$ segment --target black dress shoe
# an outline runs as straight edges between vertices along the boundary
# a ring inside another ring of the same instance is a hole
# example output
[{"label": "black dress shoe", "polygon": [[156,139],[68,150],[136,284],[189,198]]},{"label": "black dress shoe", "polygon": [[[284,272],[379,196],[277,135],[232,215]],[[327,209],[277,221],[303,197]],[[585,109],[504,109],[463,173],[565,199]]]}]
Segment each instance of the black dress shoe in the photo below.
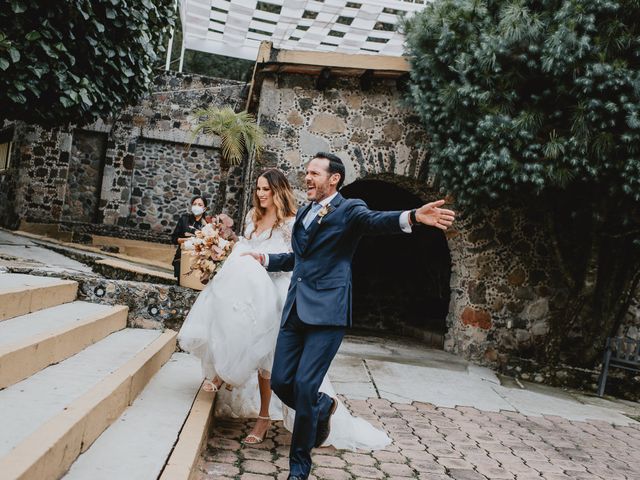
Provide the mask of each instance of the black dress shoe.
[{"label": "black dress shoe", "polygon": [[331,428],[330,421],[331,423],[331,418],[337,409],[338,403],[336,399],[332,397],[332,405],[330,409],[329,414],[325,420],[318,422],[316,435],[315,446],[317,448],[321,446],[325,442],[329,436]]}]

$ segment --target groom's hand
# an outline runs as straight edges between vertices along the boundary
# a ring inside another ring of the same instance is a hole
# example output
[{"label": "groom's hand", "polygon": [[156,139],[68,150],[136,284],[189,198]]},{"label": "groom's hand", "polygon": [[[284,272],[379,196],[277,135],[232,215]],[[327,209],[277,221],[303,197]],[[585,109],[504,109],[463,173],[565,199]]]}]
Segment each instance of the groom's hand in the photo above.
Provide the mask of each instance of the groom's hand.
[{"label": "groom's hand", "polygon": [[420,223],[427,225],[436,227],[446,231],[449,226],[451,226],[455,218],[455,212],[451,210],[440,208],[446,201],[442,199],[437,201],[426,204],[416,210],[416,220]]},{"label": "groom's hand", "polygon": [[250,256],[257,260],[263,267],[265,263],[264,255],[265,254],[253,252],[245,252],[240,254],[242,255],[240,256]]}]

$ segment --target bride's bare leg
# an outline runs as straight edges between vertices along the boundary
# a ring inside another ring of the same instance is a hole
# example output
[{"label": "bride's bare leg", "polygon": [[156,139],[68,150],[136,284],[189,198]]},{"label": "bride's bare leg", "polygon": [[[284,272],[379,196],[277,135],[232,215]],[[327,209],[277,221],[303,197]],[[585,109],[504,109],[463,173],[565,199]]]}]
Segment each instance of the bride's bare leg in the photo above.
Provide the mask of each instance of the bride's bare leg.
[{"label": "bride's bare leg", "polygon": [[260,411],[259,415],[263,417],[269,417],[269,411],[270,401],[272,393],[270,383],[270,372],[261,371],[258,372],[258,380],[260,395],[261,402]]},{"label": "bride's bare leg", "polygon": [[261,402],[259,416],[250,434],[245,438],[244,443],[249,444],[254,444],[261,443],[264,439],[269,429],[271,423],[269,415],[269,408],[271,396],[270,377],[270,372],[260,370],[258,373],[258,382]]}]

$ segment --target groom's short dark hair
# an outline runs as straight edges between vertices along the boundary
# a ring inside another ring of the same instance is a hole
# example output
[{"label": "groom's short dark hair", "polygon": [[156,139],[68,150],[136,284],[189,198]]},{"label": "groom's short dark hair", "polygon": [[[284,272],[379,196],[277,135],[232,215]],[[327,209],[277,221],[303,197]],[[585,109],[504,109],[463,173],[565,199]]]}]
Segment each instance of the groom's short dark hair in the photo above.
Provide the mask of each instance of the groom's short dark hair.
[{"label": "groom's short dark hair", "polygon": [[314,158],[326,159],[329,160],[329,164],[328,171],[330,175],[337,173],[340,175],[340,179],[338,183],[337,188],[339,190],[343,184],[345,179],[345,167],[340,157],[334,154],[330,153],[323,152],[319,152],[315,154]]}]

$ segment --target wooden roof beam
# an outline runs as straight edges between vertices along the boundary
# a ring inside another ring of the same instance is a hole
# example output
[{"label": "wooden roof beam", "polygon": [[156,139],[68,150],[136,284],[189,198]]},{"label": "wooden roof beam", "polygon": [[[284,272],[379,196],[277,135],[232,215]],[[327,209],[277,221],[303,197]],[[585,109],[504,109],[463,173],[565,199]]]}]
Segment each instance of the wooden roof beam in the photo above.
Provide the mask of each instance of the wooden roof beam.
[{"label": "wooden roof beam", "polygon": [[271,63],[307,65],[352,69],[393,71],[402,72],[408,72],[410,67],[406,57],[401,57],[378,55],[356,54],[352,54],[329,52],[320,52],[296,50],[285,50],[273,48],[272,42],[262,42],[258,54],[257,63]]}]

